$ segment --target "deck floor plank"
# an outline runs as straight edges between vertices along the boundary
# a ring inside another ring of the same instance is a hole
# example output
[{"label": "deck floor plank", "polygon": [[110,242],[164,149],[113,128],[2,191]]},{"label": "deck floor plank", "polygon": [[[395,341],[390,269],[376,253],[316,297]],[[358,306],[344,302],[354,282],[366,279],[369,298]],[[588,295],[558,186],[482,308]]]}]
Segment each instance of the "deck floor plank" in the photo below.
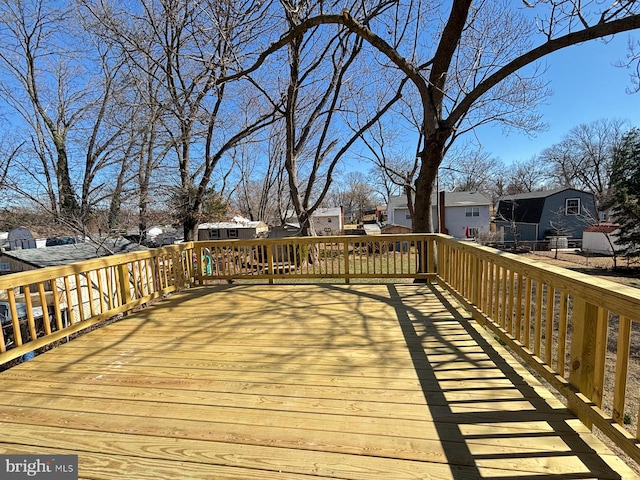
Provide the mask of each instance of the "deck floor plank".
[{"label": "deck floor plank", "polygon": [[483,334],[447,294],[429,285],[235,285],[193,289],[176,295],[0,374],[0,453],[78,453],[81,479],[272,479],[307,480],[313,478],[368,480],[382,479],[569,478],[637,478],[629,468],[590,433],[563,406],[497,344]]}]

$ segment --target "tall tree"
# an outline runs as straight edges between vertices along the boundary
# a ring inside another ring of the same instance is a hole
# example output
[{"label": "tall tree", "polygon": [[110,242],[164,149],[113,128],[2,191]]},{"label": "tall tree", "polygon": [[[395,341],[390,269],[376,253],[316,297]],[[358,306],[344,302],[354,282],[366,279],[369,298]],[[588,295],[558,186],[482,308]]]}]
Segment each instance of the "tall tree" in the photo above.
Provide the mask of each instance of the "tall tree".
[{"label": "tall tree", "polygon": [[161,106],[162,115],[158,120],[169,140],[176,167],[176,182],[181,193],[177,198],[180,206],[185,240],[193,239],[207,198],[210,194],[210,183],[214,170],[222,158],[234,147],[273,120],[276,106],[251,78],[243,82],[228,83],[220,80],[232,73],[245,56],[250,55],[253,44],[259,40],[263,30],[263,16],[266,5],[259,1],[249,0],[241,2],[210,0],[205,1],[187,0],[179,2],[167,2],[155,0],[138,0],[126,5],[116,2],[83,0],[84,7],[109,33],[110,40],[118,44],[132,71],[153,76],[155,91],[154,104]]},{"label": "tall tree", "polygon": [[254,67],[259,66],[265,57],[321,24],[340,24],[376,48],[412,83],[420,99],[420,167],[416,182],[414,231],[432,231],[431,196],[439,168],[448,149],[456,138],[478,125],[498,121],[504,125],[531,130],[542,125],[534,107],[549,93],[535,66],[537,61],[558,50],[587,41],[640,27],[640,2],[631,0],[611,2],[578,2],[570,0],[524,2],[520,5],[512,1],[489,1],[455,0],[450,3],[443,3],[439,15],[429,15],[433,18],[444,18],[442,24],[425,31],[425,35],[433,34],[433,48],[425,48],[415,55],[416,49],[402,45],[394,37],[394,29],[383,23],[363,22],[361,17],[344,10],[339,14],[322,14],[292,26],[291,31],[266,50]]},{"label": "tall tree", "polygon": [[[104,173],[119,165],[113,153],[120,148],[121,136],[127,123],[122,111],[115,115],[113,98],[119,94],[121,76],[119,59],[113,56],[109,46],[92,43],[70,5],[65,2],[46,2],[42,0],[18,0],[0,3],[0,67],[4,73],[0,81],[0,96],[21,119],[26,128],[21,128],[21,134],[30,142],[32,155],[21,162],[25,169],[22,174],[32,178],[32,184],[44,187],[46,202],[42,203],[41,192],[15,185],[21,192],[39,202],[66,223],[83,230],[94,206],[104,199]],[[36,159],[39,165],[32,165],[31,158]]]},{"label": "tall tree", "polygon": [[499,176],[504,173],[504,167],[502,162],[487,152],[467,146],[468,147],[459,152],[450,151],[442,165],[440,171],[439,185],[441,189],[452,191],[475,191],[483,193],[489,193]]},{"label": "tall tree", "polygon": [[513,162],[509,172],[504,176],[506,180],[505,194],[514,194],[532,192],[545,189],[549,176],[545,163],[539,156],[534,156],[527,160]]},{"label": "tall tree", "polygon": [[613,216],[616,222],[620,223],[620,232],[617,243],[623,247],[620,253],[625,256],[637,256],[640,252],[640,128],[632,128],[623,138],[621,143],[615,152],[612,171],[612,180],[613,192],[609,204],[612,208]]}]

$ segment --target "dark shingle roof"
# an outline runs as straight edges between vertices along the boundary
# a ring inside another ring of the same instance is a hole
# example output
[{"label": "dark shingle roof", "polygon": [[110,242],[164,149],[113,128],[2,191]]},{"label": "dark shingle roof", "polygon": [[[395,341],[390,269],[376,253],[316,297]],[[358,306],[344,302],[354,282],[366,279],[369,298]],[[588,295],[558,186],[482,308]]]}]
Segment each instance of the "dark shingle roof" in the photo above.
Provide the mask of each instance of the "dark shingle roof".
[{"label": "dark shingle roof", "polygon": [[72,263],[97,258],[114,254],[127,253],[147,248],[127,239],[109,239],[104,241],[100,245],[93,243],[80,243],[68,245],[51,246],[49,247],[7,251],[3,252],[6,256],[11,257],[36,267],[43,267],[64,265]]}]

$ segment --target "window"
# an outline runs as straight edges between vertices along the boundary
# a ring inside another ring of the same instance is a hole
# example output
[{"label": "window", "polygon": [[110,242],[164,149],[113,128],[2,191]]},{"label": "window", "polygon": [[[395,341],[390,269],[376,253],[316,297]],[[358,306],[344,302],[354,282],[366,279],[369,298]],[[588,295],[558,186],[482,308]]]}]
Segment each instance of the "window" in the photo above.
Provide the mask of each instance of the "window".
[{"label": "window", "polygon": [[209,239],[214,239],[220,238],[220,230],[218,229],[210,229],[209,232]]},{"label": "window", "polygon": [[580,199],[578,198],[569,198],[565,200],[565,215],[578,215],[580,212]]},{"label": "window", "polygon": [[332,221],[331,217],[330,219],[329,217],[327,220],[328,223],[331,223]]},{"label": "window", "polygon": [[405,217],[407,219],[411,219],[411,214],[409,213],[407,213]]},{"label": "window", "polygon": [[238,229],[228,229],[227,232],[228,238],[238,238]]},{"label": "window", "polygon": [[467,207],[465,211],[465,216],[468,217],[479,217],[480,215],[479,207]]}]

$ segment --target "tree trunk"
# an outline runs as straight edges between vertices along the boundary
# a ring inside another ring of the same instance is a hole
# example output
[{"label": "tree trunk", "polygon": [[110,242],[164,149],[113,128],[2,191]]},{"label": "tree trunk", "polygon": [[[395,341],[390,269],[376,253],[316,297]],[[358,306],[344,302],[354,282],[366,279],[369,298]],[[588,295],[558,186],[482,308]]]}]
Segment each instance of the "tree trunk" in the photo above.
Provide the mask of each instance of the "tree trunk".
[{"label": "tree trunk", "polygon": [[[54,140],[56,145],[57,155],[56,171],[58,186],[58,196],[60,208],[60,213],[63,218],[74,225],[83,226],[85,219],[81,218],[82,214],[72,186],[67,156],[66,147],[58,142]],[[56,131],[51,133],[55,138]]]},{"label": "tree trunk", "polygon": [[444,153],[444,147],[447,136],[437,132],[430,136],[425,144],[425,148],[419,154],[421,162],[418,176],[415,183],[415,201],[413,223],[413,231],[417,233],[433,233],[432,202],[431,200],[438,173],[438,169],[443,159]]},{"label": "tree trunk", "polygon": [[191,211],[187,211],[185,216],[183,220],[183,227],[184,241],[193,241],[196,239],[197,227],[199,223],[198,215]]}]

